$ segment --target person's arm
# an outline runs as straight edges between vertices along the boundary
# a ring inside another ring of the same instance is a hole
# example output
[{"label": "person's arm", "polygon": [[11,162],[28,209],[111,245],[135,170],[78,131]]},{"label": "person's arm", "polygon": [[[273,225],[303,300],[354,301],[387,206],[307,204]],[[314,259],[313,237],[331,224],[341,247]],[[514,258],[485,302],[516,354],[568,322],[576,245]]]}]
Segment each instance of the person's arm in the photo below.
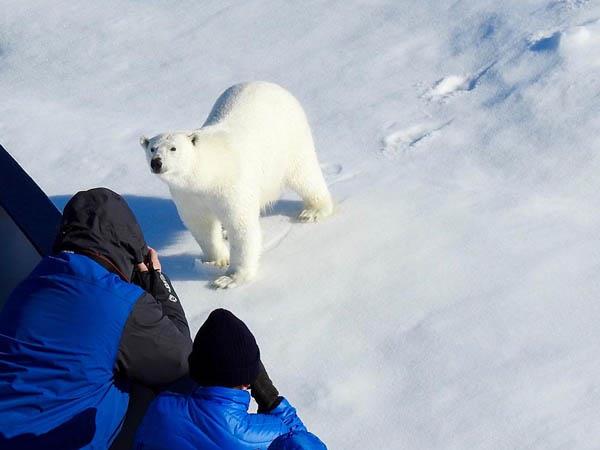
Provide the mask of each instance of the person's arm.
[{"label": "person's arm", "polygon": [[285,398],[280,396],[278,391],[269,377],[261,361],[259,374],[254,382],[251,386],[251,394],[257,403],[259,415],[265,414],[271,416],[277,417],[283,424],[286,431],[306,431],[306,428],[298,416],[295,409]]},{"label": "person's arm", "polygon": [[188,357],[192,348],[192,344],[189,334],[189,330],[182,332],[175,323],[164,312],[160,302],[148,293],[144,293],[135,304],[124,329],[119,348],[117,360],[117,372],[132,380],[150,387],[158,387],[166,385],[180,378],[188,373]]},{"label": "person's arm", "polygon": [[295,410],[286,399],[281,398],[280,402],[277,407],[268,413],[251,414],[247,414],[244,427],[239,427],[235,430],[242,436],[237,436],[247,443],[251,443],[262,448],[266,448],[278,437],[293,431],[307,431],[304,425],[298,417]]},{"label": "person's arm", "polygon": [[147,271],[135,273],[132,282],[140,286],[147,292],[151,294],[159,303],[165,315],[174,323],[181,333],[190,337],[189,327],[182,306],[169,278],[162,272],[156,269]]},{"label": "person's arm", "polygon": [[279,402],[276,407],[268,412],[268,416],[273,416],[279,418],[283,423],[287,429],[287,431],[307,431],[305,426],[299,417],[295,408],[290,404],[288,400],[281,396]]},{"label": "person's arm", "polygon": [[146,291],[138,300],[134,306],[123,331],[117,361],[117,372],[150,387],[159,387],[170,383],[188,374],[188,359],[192,346],[189,328],[182,306],[168,278],[161,271],[157,253],[151,248],[147,264],[140,264],[132,280]]},{"label": "person's arm", "polygon": [[267,413],[276,407],[282,398],[283,397],[279,397],[279,392],[268,375],[268,374],[261,360],[259,363],[259,372],[255,380],[251,385],[251,394],[258,406],[258,413]]}]

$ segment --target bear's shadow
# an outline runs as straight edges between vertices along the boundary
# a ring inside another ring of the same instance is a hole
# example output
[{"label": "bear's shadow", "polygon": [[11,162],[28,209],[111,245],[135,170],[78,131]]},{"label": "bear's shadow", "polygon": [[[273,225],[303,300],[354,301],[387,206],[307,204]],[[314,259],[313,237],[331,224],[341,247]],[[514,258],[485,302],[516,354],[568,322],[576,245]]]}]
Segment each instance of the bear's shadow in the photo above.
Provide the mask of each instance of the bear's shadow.
[{"label": "bear's shadow", "polygon": [[283,216],[290,218],[290,220],[295,222],[299,213],[301,212],[303,206],[303,202],[299,200],[295,200],[281,199],[273,204],[264,211],[261,215],[262,217]]},{"label": "bear's shadow", "polygon": [[[155,248],[161,249],[173,244],[181,234],[187,231],[178,214],[175,204],[171,199],[163,198],[132,195],[123,195],[135,215],[142,229],[147,242]],[[222,272],[213,267],[196,263],[201,257],[201,249],[197,245],[192,253],[183,253],[161,257],[161,264],[172,280],[192,280],[209,281]],[[263,213],[262,217],[284,216],[294,220],[302,207],[301,201],[283,199],[276,202]],[[61,213],[71,196],[61,195],[49,197]]]}]

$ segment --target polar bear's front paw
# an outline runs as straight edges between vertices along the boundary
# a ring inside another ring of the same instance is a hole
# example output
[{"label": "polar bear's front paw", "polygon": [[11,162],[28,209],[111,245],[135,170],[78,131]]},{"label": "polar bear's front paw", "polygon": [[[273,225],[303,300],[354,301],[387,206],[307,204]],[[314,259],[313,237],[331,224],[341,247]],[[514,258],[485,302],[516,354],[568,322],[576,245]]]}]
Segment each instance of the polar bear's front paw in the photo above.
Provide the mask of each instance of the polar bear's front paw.
[{"label": "polar bear's front paw", "polygon": [[298,220],[305,223],[312,222],[316,222],[320,220],[329,215],[325,211],[318,209],[308,208],[310,209],[304,209],[298,216]]},{"label": "polar bear's front paw", "polygon": [[236,287],[239,285],[251,280],[255,271],[239,270],[240,271],[229,272],[224,275],[217,278],[211,283],[211,287],[215,289],[227,289]]},{"label": "polar bear's front paw", "polygon": [[226,289],[233,288],[237,286],[237,284],[236,280],[232,277],[228,275],[224,275],[219,277],[214,280],[213,281],[211,285],[214,289]]}]

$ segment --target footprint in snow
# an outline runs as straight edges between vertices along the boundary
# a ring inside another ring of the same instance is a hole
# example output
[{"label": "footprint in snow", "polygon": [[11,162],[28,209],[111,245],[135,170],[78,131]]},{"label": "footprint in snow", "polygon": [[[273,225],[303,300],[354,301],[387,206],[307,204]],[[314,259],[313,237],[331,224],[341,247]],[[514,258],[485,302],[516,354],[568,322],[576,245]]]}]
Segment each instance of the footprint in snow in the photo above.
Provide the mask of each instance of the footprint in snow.
[{"label": "footprint in snow", "polygon": [[323,174],[326,179],[337,176],[338,175],[343,171],[343,167],[341,164],[333,163],[324,163],[320,165]]},{"label": "footprint in snow", "polygon": [[359,174],[355,172],[346,172],[341,164],[333,163],[324,163],[320,165],[324,177],[326,182],[329,187],[341,182],[347,181],[356,177]]},{"label": "footprint in snow", "polygon": [[433,86],[422,95],[422,98],[432,101],[435,100],[443,100],[456,93],[472,91],[477,87],[481,80],[495,64],[495,62],[493,62],[474,74],[466,75],[450,75],[442,78],[435,82]]},{"label": "footprint in snow", "polygon": [[530,38],[528,43],[528,47],[530,51],[538,53],[545,52],[552,52],[558,49],[561,41],[562,33],[559,31],[548,33],[544,32],[536,34]]},{"label": "footprint in snow", "polygon": [[422,143],[425,140],[430,138],[451,124],[453,119],[445,122],[433,122],[417,124],[391,133],[386,136],[382,139],[382,150],[387,153],[396,153],[402,150],[406,150],[411,149]]},{"label": "footprint in snow", "polygon": [[589,64],[599,65],[600,52],[595,51],[593,56],[589,54],[590,49],[596,49],[600,48],[600,19],[596,19],[559,31],[547,31],[534,34],[528,41],[528,49],[533,52],[539,53],[560,51],[562,55],[572,60],[579,58]]}]

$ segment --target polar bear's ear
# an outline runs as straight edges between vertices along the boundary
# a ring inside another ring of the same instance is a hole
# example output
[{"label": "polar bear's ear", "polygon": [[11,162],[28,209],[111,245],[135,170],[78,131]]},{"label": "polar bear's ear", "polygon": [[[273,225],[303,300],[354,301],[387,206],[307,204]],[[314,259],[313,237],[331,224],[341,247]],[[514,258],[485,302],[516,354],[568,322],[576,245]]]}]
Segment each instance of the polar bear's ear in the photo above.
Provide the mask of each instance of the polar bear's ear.
[{"label": "polar bear's ear", "polygon": [[196,144],[198,139],[198,135],[196,133],[192,133],[188,135],[188,136],[191,142],[195,147]]},{"label": "polar bear's ear", "polygon": [[147,137],[143,136],[141,136],[139,141],[141,146],[145,149],[146,149],[149,143],[149,139]]}]

